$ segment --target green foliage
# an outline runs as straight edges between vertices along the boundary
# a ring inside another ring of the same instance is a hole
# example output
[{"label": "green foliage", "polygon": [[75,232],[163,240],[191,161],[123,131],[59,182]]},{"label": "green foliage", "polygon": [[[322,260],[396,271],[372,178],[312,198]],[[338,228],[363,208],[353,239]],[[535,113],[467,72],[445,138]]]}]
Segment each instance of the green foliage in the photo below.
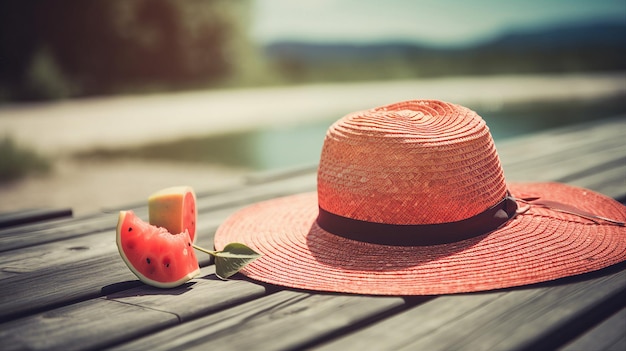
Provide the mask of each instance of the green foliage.
[{"label": "green foliage", "polygon": [[194,244],[194,248],[215,257],[216,274],[219,278],[225,280],[238,272],[247,265],[262,256],[261,255],[244,244],[238,243],[231,243],[226,245],[222,251],[213,251],[202,248]]},{"label": "green foliage", "polygon": [[246,32],[249,21],[250,0],[214,0],[210,1],[178,0],[61,0],[53,2],[17,1],[8,3],[0,2],[0,33],[11,33],[10,37],[0,35],[0,98],[15,100],[36,100],[66,97],[146,92],[158,90],[175,90],[214,86],[220,84],[232,84],[231,80],[244,81],[237,73],[248,67],[255,67],[254,56]]},{"label": "green foliage", "polygon": [[48,172],[51,168],[50,161],[44,158],[32,150],[18,146],[12,138],[5,136],[0,142],[0,182],[2,182],[16,179],[32,173],[43,173]]},{"label": "green foliage", "polygon": [[28,89],[43,99],[48,99],[52,100],[61,99],[72,95],[73,87],[60,70],[53,57],[48,50],[40,50],[33,58],[29,68],[27,80],[29,85]]},{"label": "green foliage", "polygon": [[260,254],[259,254],[245,245],[240,243],[230,243],[224,247],[224,250],[217,252],[215,256],[216,274],[220,279],[226,279],[233,275],[248,264],[260,257]]},{"label": "green foliage", "polygon": [[[98,95],[288,84],[430,78],[443,76],[608,71],[623,71],[626,67],[623,24],[599,26],[593,23],[553,29],[545,28],[537,32],[504,34],[502,38],[481,44],[443,49],[410,43],[328,44],[276,43],[262,47],[254,44],[250,35],[254,3],[250,0],[68,0],[46,1],[23,0],[19,1],[0,1],[0,101],[52,99]],[[276,45],[283,46],[284,50],[275,52]]]}]

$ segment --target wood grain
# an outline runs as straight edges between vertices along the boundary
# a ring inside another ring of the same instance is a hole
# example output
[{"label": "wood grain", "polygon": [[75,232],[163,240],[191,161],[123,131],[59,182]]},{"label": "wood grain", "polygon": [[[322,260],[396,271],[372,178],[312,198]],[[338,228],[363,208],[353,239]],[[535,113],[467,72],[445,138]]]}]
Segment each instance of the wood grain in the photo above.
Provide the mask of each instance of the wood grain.
[{"label": "wood grain", "polygon": [[68,305],[45,313],[23,319],[19,319],[4,325],[0,332],[0,338],[3,350],[57,350],[61,351],[93,349],[104,347],[118,340],[127,339],[140,336],[153,330],[162,328],[179,323],[176,315],[131,305],[100,299],[95,299]]},{"label": "wood grain", "polygon": [[593,350],[620,351],[626,350],[626,308],[623,308],[590,330],[580,336],[559,350],[566,351]]},{"label": "wood grain", "polygon": [[348,295],[318,294],[285,290],[185,324],[178,327],[169,329],[118,347],[121,350],[149,349],[154,350],[205,350],[209,349],[234,350],[259,350],[298,349],[310,342],[345,329],[349,329],[366,320],[382,316],[404,305],[404,300],[399,297],[379,297]]},{"label": "wood grain", "polygon": [[601,273],[534,286],[511,289],[505,292],[489,292],[456,296],[442,296],[392,317],[376,325],[320,346],[319,350],[361,350],[365,347],[378,350],[517,350],[552,349],[568,340],[573,332],[587,327],[597,319],[594,314],[605,315],[626,297],[626,271],[621,266],[619,271],[608,274]]},{"label": "wood grain", "polygon": [[0,213],[0,229],[21,225],[45,221],[50,221],[58,219],[71,217],[73,212],[71,208],[64,208],[60,209],[34,209],[22,210],[14,212],[4,213]]},{"label": "wood grain", "polygon": [[[130,289],[115,292],[99,297],[67,305],[3,324],[0,330],[0,340],[10,341],[10,346],[5,350],[33,349],[38,350],[63,350],[99,348],[128,340],[204,315],[247,301],[265,294],[267,290],[264,286],[243,280],[222,281],[214,276],[214,266],[203,268],[199,278],[174,289],[159,289],[142,284]],[[107,335],[104,339],[101,334]]]},{"label": "wood grain", "polygon": [[[605,349],[623,346],[625,341],[614,331],[623,324],[626,295],[626,263],[598,272],[537,285],[498,291],[435,297],[383,297],[317,293],[285,289],[253,282],[241,277],[226,282],[215,279],[210,257],[202,258],[202,275],[179,288],[167,290],[155,289],[140,283],[119,257],[115,243],[116,209],[108,213],[27,225],[0,230],[0,323],[1,349],[87,349],[113,346],[118,349],[319,349],[323,350],[468,349],[531,349],[539,347],[574,349],[595,343]],[[561,181],[595,190],[616,198],[626,199],[625,117],[533,134],[497,144],[508,181]],[[316,179],[315,166],[278,172],[271,172],[248,177],[238,187],[209,192],[198,197],[198,244],[211,248],[214,231],[229,215],[249,204],[280,196],[315,190]],[[140,216],[147,218],[146,205],[131,205]]]},{"label": "wood grain", "polygon": [[[0,257],[0,279],[4,285],[0,292],[0,320],[13,315],[20,315],[81,299],[95,298],[102,286],[110,285],[121,280],[128,280],[134,277],[120,259],[115,242],[115,227],[117,223],[117,214],[111,214],[106,217],[98,217],[97,222],[73,223],[65,233],[75,233],[61,236],[67,240],[58,241],[62,237],[56,237],[51,241],[39,239],[34,233],[29,239],[31,244],[20,249],[9,250]],[[315,178],[310,176],[305,179],[296,178],[289,181],[285,187],[279,184],[269,183],[256,185],[244,190],[238,190],[234,198],[222,197],[214,201],[199,202],[198,236],[197,243],[212,250],[212,239],[216,229],[230,214],[254,201],[271,198],[299,191],[310,190]],[[201,265],[208,265],[211,261],[209,256],[199,255]],[[79,234],[85,229],[98,231],[92,234],[87,233]],[[145,208],[137,211],[147,220]],[[46,286],[56,286],[55,290],[45,289]],[[57,284],[61,279],[64,284]]]},{"label": "wood grain", "polygon": [[[107,230],[115,229],[119,211],[115,211],[82,218],[77,218],[56,223],[37,223],[21,227],[0,230],[0,252],[6,251],[87,235]],[[226,209],[236,209],[253,202],[265,200],[295,193],[315,190],[315,178],[313,174],[306,175],[286,180],[278,184],[269,180],[240,188],[226,193],[218,193],[210,197],[198,199],[197,207],[199,214]],[[142,207],[135,207],[134,210],[138,216],[147,219],[147,203]]]}]

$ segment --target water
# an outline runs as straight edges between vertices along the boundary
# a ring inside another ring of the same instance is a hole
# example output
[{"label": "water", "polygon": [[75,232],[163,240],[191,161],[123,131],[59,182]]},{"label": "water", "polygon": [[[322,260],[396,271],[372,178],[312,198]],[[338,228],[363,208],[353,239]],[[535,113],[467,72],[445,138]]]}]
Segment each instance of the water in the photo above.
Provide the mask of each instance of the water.
[{"label": "water", "polygon": [[[260,170],[280,168],[304,164],[313,164],[319,161],[320,154],[325,134],[328,128],[338,118],[332,118],[313,123],[289,126],[278,128],[270,128],[233,135],[230,141],[235,148],[230,150],[230,162]],[[622,104],[607,104],[590,106],[583,104],[577,104],[555,105],[547,104],[540,106],[517,106],[509,108],[489,109],[476,109],[477,113],[485,120],[496,142],[505,139],[525,134],[612,116],[626,111]]]},{"label": "water", "polygon": [[[159,144],[128,150],[99,152],[99,156],[112,157],[133,157],[219,164],[256,170],[266,170],[318,163],[325,134],[329,126],[342,116],[334,116],[314,122],[261,129],[223,135],[212,136]],[[626,112],[626,103],[620,99],[613,99],[609,101],[553,103],[491,107],[491,108],[469,106],[485,119],[496,142],[509,138],[538,131],[614,116]]]}]

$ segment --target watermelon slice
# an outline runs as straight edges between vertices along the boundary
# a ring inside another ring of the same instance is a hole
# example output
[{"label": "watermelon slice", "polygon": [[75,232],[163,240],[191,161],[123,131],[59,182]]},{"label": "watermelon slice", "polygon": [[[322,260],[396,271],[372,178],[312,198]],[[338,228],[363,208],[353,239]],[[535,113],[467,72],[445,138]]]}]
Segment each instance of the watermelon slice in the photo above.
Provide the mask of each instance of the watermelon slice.
[{"label": "watermelon slice", "polygon": [[196,237],[197,210],[196,209],[196,197],[192,188],[188,186],[177,186],[161,190],[151,195],[148,200],[149,210],[149,222],[153,225],[165,228],[171,233],[179,233],[187,230],[194,244]]},{"label": "watermelon slice", "polygon": [[120,211],[117,228],[117,244],[120,255],[132,272],[144,283],[161,288],[169,288],[178,286],[198,275],[200,271],[197,259],[188,232],[184,231],[173,235],[164,228],[155,226],[145,222],[138,217],[131,211]]}]

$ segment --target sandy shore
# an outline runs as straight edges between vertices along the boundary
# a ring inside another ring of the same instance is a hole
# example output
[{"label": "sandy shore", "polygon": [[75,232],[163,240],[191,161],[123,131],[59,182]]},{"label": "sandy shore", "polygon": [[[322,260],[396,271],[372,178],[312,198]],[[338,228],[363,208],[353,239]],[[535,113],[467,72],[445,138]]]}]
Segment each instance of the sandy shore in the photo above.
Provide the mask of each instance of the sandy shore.
[{"label": "sandy shore", "polygon": [[47,103],[0,106],[0,133],[12,136],[18,143],[35,149],[57,160],[54,171],[47,176],[31,177],[0,186],[0,212],[31,208],[72,208],[77,215],[141,201],[158,188],[187,183],[200,191],[225,186],[248,170],[226,168],[218,165],[203,165],[140,161],[81,161],[71,157],[72,153],[100,147],[108,148],[130,146],[194,136],[201,136],[273,125],[290,124],[342,116],[349,112],[407,99],[422,98],[440,99],[470,106],[494,107],[511,103],[576,99],[581,100],[626,95],[626,73],[570,75],[503,76],[480,78],[452,78],[425,80],[342,84],[325,84],[289,87],[194,92],[82,99]]},{"label": "sandy shore", "polygon": [[497,106],[508,103],[573,99],[584,100],[626,93],[626,72],[609,74],[567,75],[548,75],[465,77],[422,80],[340,84],[325,84],[271,88],[189,92],[181,93],[82,99],[40,104],[12,105],[0,107],[0,132],[9,134],[19,141],[48,153],[63,153],[97,147],[124,146],[246,129],[275,124],[297,123],[336,116],[338,118],[350,112],[408,99],[438,99],[468,106]]}]

